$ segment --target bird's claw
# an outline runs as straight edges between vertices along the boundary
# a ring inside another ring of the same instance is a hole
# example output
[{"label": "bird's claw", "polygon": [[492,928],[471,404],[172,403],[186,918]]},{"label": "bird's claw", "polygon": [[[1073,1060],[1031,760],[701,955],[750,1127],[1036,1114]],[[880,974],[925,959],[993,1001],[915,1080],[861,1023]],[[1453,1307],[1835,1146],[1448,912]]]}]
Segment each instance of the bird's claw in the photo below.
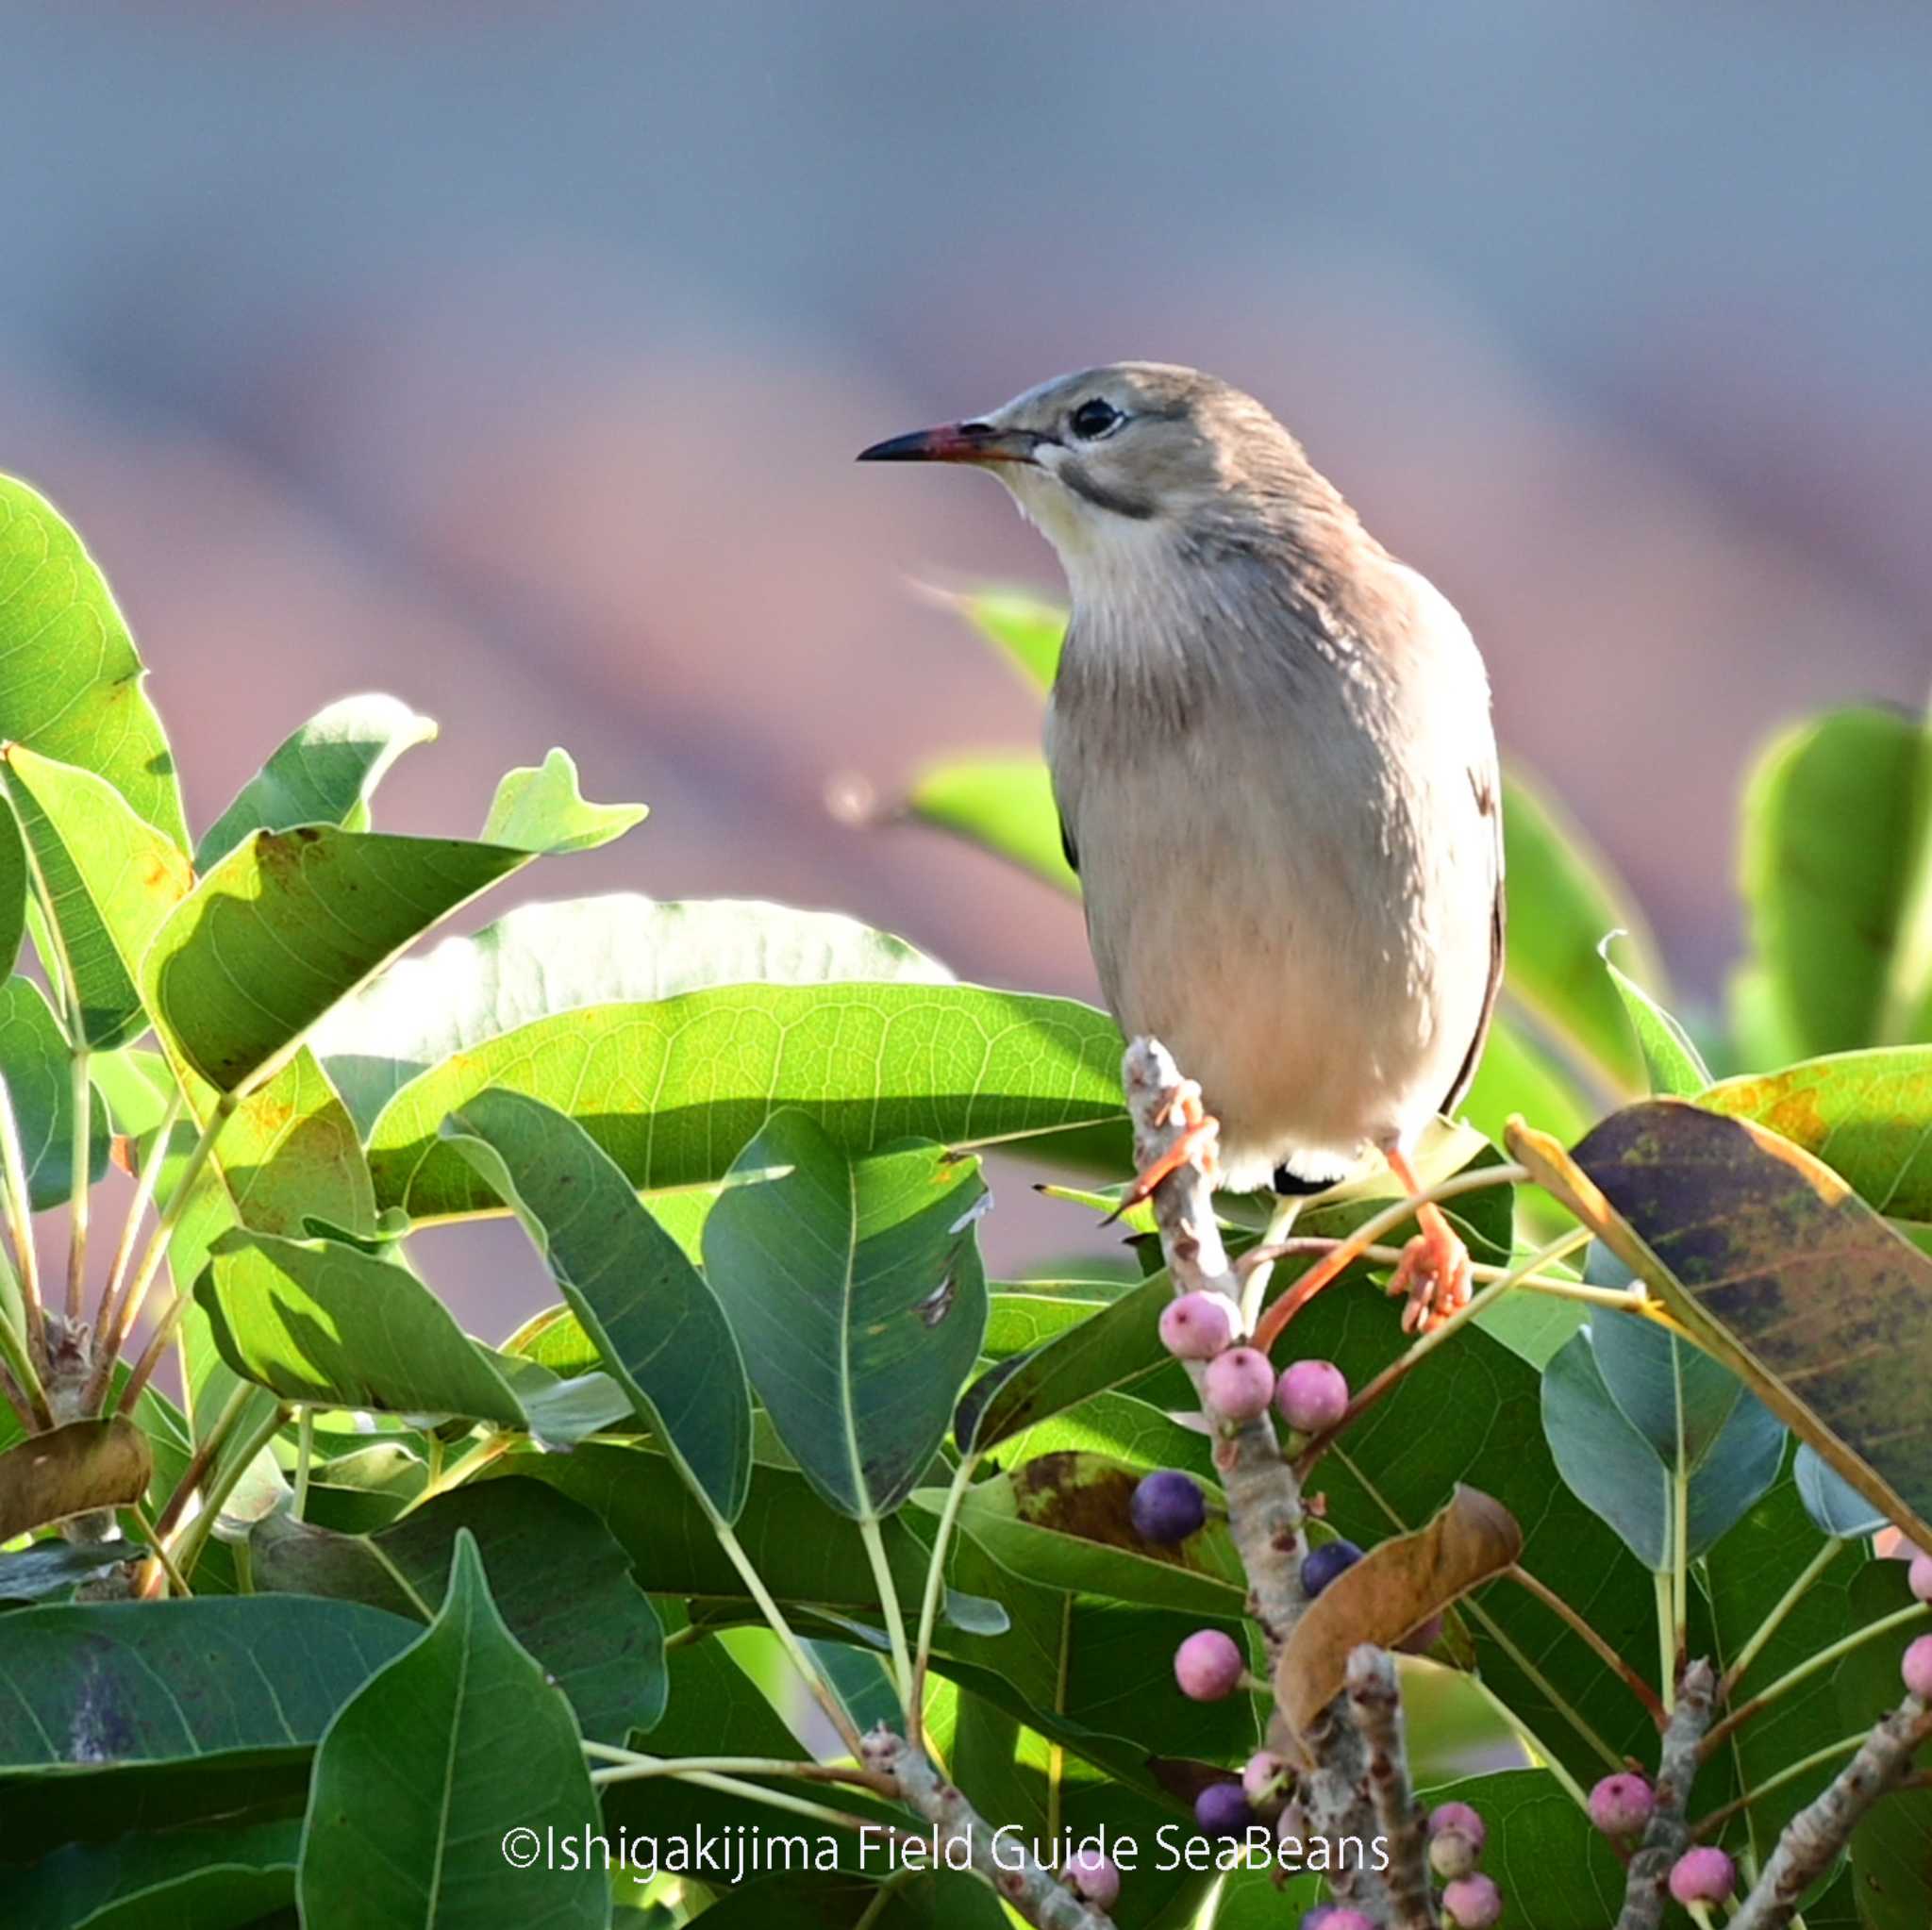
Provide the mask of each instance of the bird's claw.
[{"label": "bird's claw", "polygon": [[1184,1166],[1198,1161],[1206,1176],[1213,1177],[1219,1123],[1203,1106],[1199,1084],[1184,1078],[1172,1091],[1155,1122],[1164,1127],[1178,1119],[1183,1128],[1164,1153],[1139,1173],[1115,1208],[1102,1223],[1108,1224],[1152,1196],[1160,1184]]},{"label": "bird's claw", "polygon": [[1407,1294],[1401,1323],[1403,1332],[1420,1335],[1441,1325],[1463,1307],[1472,1298],[1473,1273],[1467,1245],[1439,1215],[1435,1217],[1435,1225],[1426,1225],[1407,1244],[1391,1280],[1389,1292]]}]

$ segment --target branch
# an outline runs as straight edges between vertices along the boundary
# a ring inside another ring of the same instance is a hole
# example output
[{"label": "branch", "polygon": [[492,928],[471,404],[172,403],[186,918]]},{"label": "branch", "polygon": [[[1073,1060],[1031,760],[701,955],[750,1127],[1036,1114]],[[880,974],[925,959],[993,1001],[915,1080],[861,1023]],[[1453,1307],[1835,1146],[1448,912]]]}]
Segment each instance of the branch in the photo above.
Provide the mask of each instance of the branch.
[{"label": "branch", "polygon": [[1113,1930],[1111,1919],[1060,1884],[1056,1875],[1036,1860],[1014,1831],[994,1855],[993,1835],[963,1792],[941,1776],[923,1752],[881,1724],[862,1739],[860,1760],[866,1769],[888,1780],[908,1805],[933,1825],[944,1840],[962,1842],[972,1866],[1008,1904],[1040,1930]]},{"label": "branch", "polygon": [[1641,1844],[1629,1864],[1624,1901],[1614,1930],[1659,1930],[1666,1907],[1666,1887],[1672,1867],[1691,1842],[1686,1817],[1688,1802],[1699,1765],[1699,1745],[1710,1722],[1716,1689],[1716,1673],[1707,1660],[1700,1659],[1688,1665],[1678,1681],[1676,1704],[1662,1740],[1654,1807]]},{"label": "branch", "polygon": [[1908,1697],[1873,1730],[1854,1758],[1813,1802],[1790,1820],[1756,1884],[1729,1925],[1729,1930],[1780,1930],[1793,1921],[1800,1901],[1846,1842],[1855,1825],[1879,1798],[1902,1780],[1917,1749],[1932,1737],[1932,1711],[1920,1698]]},{"label": "branch", "polygon": [[1375,1812],[1391,1862],[1384,1877],[1389,1895],[1390,1930],[1437,1930],[1438,1920],[1431,1899],[1426,1815],[1415,1797],[1407,1767],[1402,1707],[1394,1663],[1386,1651],[1365,1643],[1350,1655],[1347,1670],[1347,1692],[1356,1724],[1369,1750],[1368,1777]]}]

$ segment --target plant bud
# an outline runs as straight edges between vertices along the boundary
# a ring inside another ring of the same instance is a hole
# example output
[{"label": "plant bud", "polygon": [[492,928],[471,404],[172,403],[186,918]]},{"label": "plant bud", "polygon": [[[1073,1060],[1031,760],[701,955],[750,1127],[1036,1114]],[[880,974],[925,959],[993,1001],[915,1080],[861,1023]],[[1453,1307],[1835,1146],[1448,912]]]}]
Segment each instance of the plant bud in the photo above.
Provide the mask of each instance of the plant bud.
[{"label": "plant bud", "polygon": [[1735,1883],[1735,1866],[1727,1854],[1714,1847],[1703,1846],[1687,1851],[1673,1867],[1669,1878],[1669,1891],[1677,1902],[1687,1905],[1697,1902],[1721,1902],[1731,1893]]},{"label": "plant bud", "polygon": [[1161,1342],[1173,1356],[1184,1359],[1211,1359],[1228,1346],[1232,1337],[1231,1304],[1220,1295],[1198,1291],[1188,1293],[1169,1303],[1160,1315],[1158,1328]]},{"label": "plant bud", "polygon": [[1430,1837],[1452,1830],[1469,1838],[1479,1855],[1486,1842],[1487,1829],[1479,1814],[1470,1805],[1453,1801],[1439,1805],[1431,1811],[1427,1820],[1427,1827]]},{"label": "plant bud", "polygon": [[1502,1897],[1497,1886],[1489,1875],[1477,1873],[1460,1877],[1446,1885],[1442,1896],[1442,1908],[1445,1930],[1486,1930],[1499,1922],[1502,1915]]},{"label": "plant bud", "polygon": [[1219,1354],[1208,1364],[1205,1378],[1205,1393],[1208,1404],[1224,1418],[1245,1422],[1266,1413],[1274,1395],[1274,1376],[1267,1356],[1252,1347],[1240,1346]]},{"label": "plant bud", "polygon": [[1654,1790],[1643,1776],[1628,1772],[1610,1774],[1596,1782],[1589,1796],[1589,1813],[1595,1827],[1608,1837],[1619,1838],[1635,1835],[1646,1825],[1654,1806]]},{"label": "plant bud", "polygon": [[1251,1756],[1243,1768],[1241,1778],[1242,1789],[1250,1805],[1259,1815],[1270,1816],[1274,1814],[1284,1803],[1291,1784],[1283,1758],[1270,1751],[1262,1750]]},{"label": "plant bud", "polygon": [[1347,1410],[1350,1388],[1341,1371],[1329,1361],[1309,1359],[1292,1362],[1280,1375],[1275,1391],[1275,1407],[1285,1423],[1296,1431],[1307,1434],[1322,1433],[1338,1423]]},{"label": "plant bud", "polygon": [[1454,1829],[1440,1832],[1429,1839],[1428,1860],[1434,1873],[1446,1881],[1467,1876],[1474,1872],[1479,1857],[1479,1851],[1471,1838]]}]

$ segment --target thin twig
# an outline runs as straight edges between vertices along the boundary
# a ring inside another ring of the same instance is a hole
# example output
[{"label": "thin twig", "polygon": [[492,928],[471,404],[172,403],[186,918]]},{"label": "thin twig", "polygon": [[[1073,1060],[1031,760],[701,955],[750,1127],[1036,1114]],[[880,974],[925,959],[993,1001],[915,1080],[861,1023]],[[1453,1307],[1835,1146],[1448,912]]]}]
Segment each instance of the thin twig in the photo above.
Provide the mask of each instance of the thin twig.
[{"label": "thin twig", "polygon": [[0,1076],[0,1195],[15,1256],[25,1313],[26,1344],[41,1375],[49,1371],[51,1354],[45,1328],[30,1201],[23,1152],[9,1090],[4,1076]]},{"label": "thin twig", "polygon": [[964,1453],[958,1466],[939,1522],[929,1559],[913,1658],[912,1682],[907,1708],[908,1739],[916,1746],[923,1746],[924,1689],[939,1605],[944,1587],[944,1564],[954,1528],[978,1459],[975,1454]]},{"label": "thin twig", "polygon": [[1847,1544],[1843,1539],[1829,1537],[1812,1559],[1807,1564],[1725,1670],[1720,1684],[1720,1700],[1728,1703],[1746,1672],[1805,1594]]},{"label": "thin twig", "polygon": [[586,1739],[581,1746],[586,1756],[608,1767],[591,1772],[598,1781],[646,1780],[658,1777],[687,1775],[698,1772],[742,1776],[762,1775],[861,1788],[891,1800],[898,1795],[896,1786],[889,1779],[860,1765],[793,1761],[774,1758],[729,1755],[665,1758]]},{"label": "thin twig", "polygon": [[1691,1837],[1702,1841],[1729,1820],[1778,1789],[1824,1763],[1856,1751],[1867,1739],[1868,1732],[1859,1732],[1814,1751],[1766,1778],[1762,1783],[1707,1814],[1691,1826]]},{"label": "thin twig", "polygon": [[82,1317],[92,1190],[91,1146],[92,1089],[89,1075],[90,1055],[84,1041],[75,1047],[72,1059],[72,1165],[70,1197],[70,1243],[66,1288],[66,1313],[70,1326],[78,1326]]},{"label": "thin twig", "polygon": [[185,1468],[157,1522],[157,1532],[165,1539],[179,1522],[194,1492],[225,1447],[251,1397],[259,1391],[256,1384],[243,1381],[237,1384]]},{"label": "thin twig", "polygon": [[1661,1745],[1654,1805],[1641,1845],[1628,1865],[1624,1901],[1614,1930],[1658,1930],[1664,1917],[1669,1872],[1690,1842],[1685,1812],[1700,1761],[1699,1745],[1710,1720],[1716,1687],[1716,1673],[1707,1660],[1700,1659],[1686,1667],[1677,1685],[1673,1713]]},{"label": "thin twig", "polygon": [[178,1090],[170,1101],[155,1133],[149,1157],[142,1166],[98,1308],[95,1324],[97,1351],[118,1357],[121,1339],[121,1298],[133,1256],[137,1238],[164,1168],[173,1128],[183,1108],[184,1099]]},{"label": "thin twig", "polygon": [[1660,1732],[1667,1726],[1668,1715],[1657,1693],[1578,1612],[1531,1572],[1518,1565],[1507,1571],[1507,1577],[1528,1590],[1555,1613],[1626,1684],[1651,1715]]},{"label": "thin twig", "polygon": [[1368,1746],[1369,1787],[1389,1863],[1384,1878],[1388,1892],[1390,1930],[1438,1930],[1428,1859],[1426,1814],[1415,1798],[1407,1765],[1402,1707],[1394,1663],[1386,1651],[1365,1643],[1349,1655],[1346,1672],[1347,1693],[1357,1725]]}]

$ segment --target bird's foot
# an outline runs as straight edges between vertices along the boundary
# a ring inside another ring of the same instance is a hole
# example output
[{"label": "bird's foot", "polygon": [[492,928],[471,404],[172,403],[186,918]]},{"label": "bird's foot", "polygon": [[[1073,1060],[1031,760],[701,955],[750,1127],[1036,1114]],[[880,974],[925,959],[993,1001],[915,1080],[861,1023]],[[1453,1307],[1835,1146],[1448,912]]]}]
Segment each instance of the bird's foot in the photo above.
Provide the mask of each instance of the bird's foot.
[{"label": "bird's foot", "polygon": [[1391,1281],[1389,1292],[1407,1294],[1401,1325],[1405,1333],[1425,1333],[1442,1324],[1471,1301],[1473,1275],[1469,1248],[1437,1206],[1426,1205],[1418,1210],[1421,1231],[1407,1243]]},{"label": "bird's foot", "polygon": [[1166,1125],[1178,1117],[1183,1129],[1165,1152],[1138,1174],[1115,1209],[1102,1223],[1106,1225],[1152,1196],[1160,1184],[1184,1166],[1198,1160],[1208,1177],[1213,1178],[1219,1123],[1203,1107],[1200,1088],[1194,1080],[1183,1079],[1174,1091],[1157,1123]]}]

